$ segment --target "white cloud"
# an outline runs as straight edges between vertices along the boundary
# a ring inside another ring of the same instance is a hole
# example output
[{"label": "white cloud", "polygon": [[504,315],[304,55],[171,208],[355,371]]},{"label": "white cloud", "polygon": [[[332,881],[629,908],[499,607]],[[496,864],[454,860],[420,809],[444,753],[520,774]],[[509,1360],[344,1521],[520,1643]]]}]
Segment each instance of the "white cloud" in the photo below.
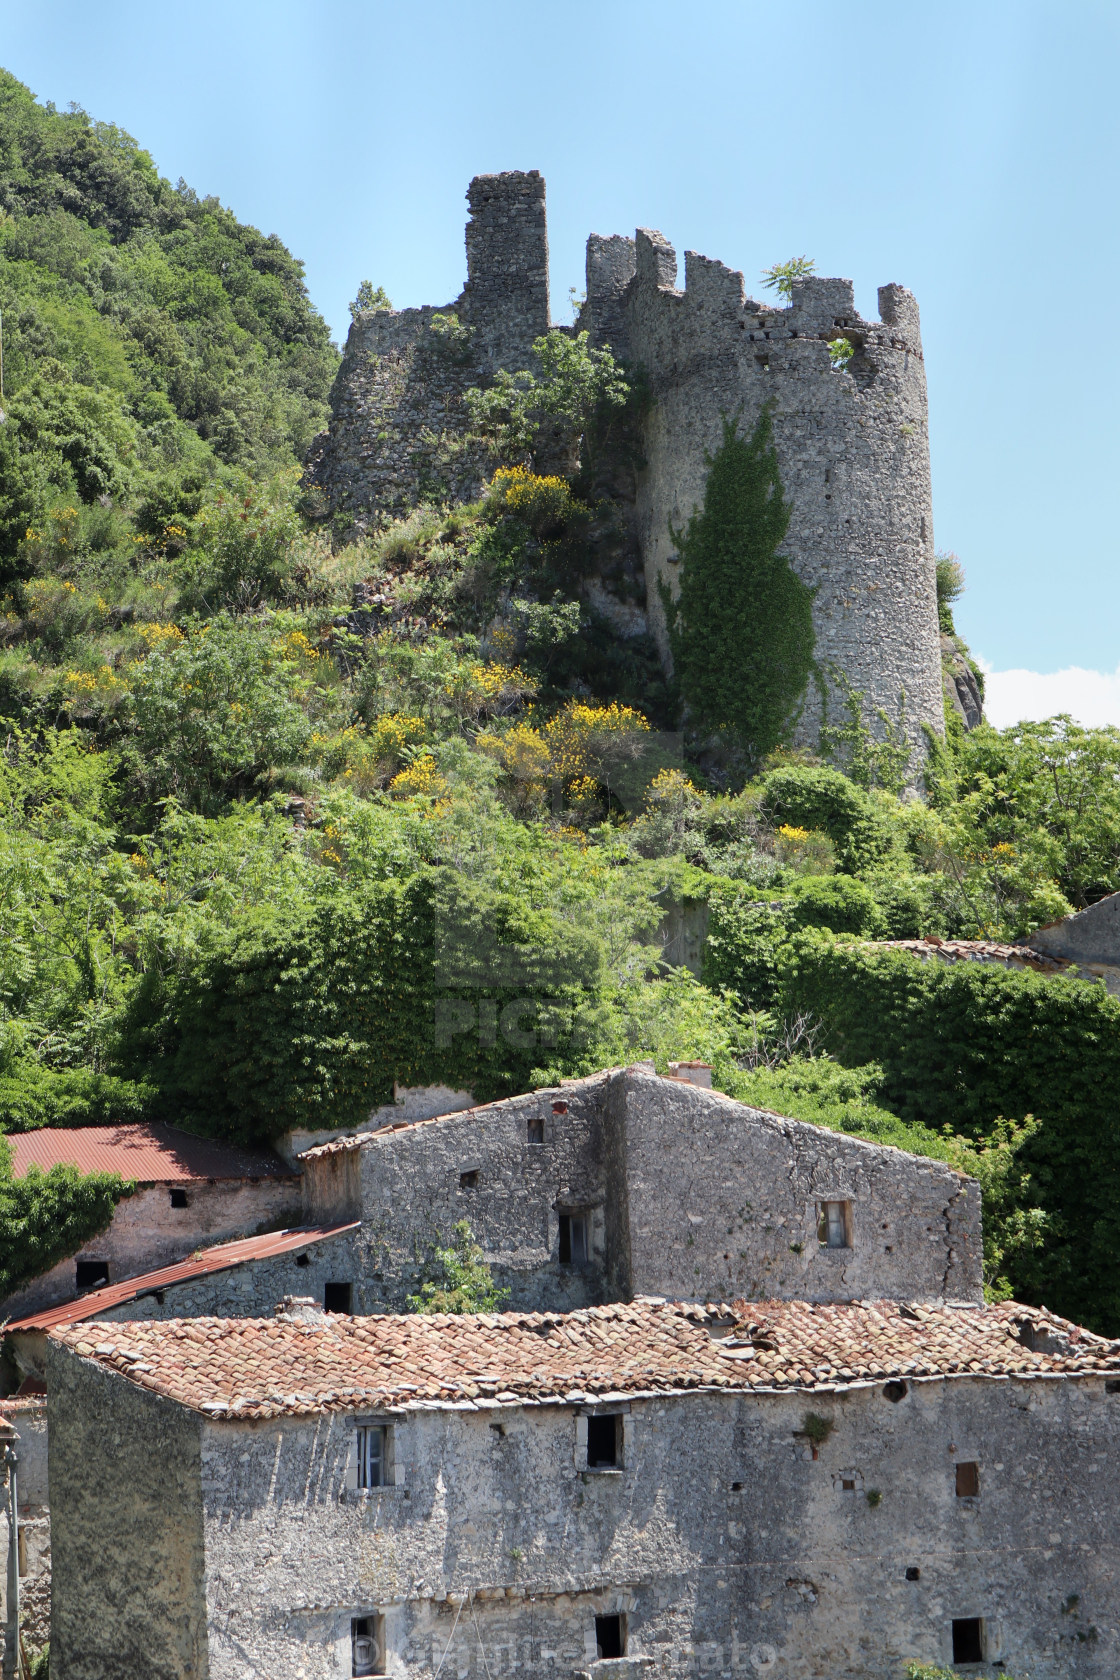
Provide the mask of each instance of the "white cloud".
[{"label": "white cloud", "polygon": [[994,671],[985,661],[980,660],[985,676],[985,717],[994,726],[1002,728],[1023,720],[1039,720],[1066,712],[1084,726],[1120,725],[1120,667],[1111,673],[1073,666],[1056,672],[1040,673],[1025,669]]}]

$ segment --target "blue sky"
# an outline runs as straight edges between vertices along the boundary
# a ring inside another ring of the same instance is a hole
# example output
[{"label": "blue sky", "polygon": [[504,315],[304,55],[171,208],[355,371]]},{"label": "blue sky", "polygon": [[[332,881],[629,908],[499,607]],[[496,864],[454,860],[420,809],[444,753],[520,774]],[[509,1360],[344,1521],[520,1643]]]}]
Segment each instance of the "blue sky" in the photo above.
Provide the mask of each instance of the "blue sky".
[{"label": "blue sky", "polygon": [[1120,326],[1111,308],[1118,239],[1120,7],[1095,1],[975,0],[903,5],[862,1],[566,0],[566,4],[428,0],[423,6],[352,0],[200,0],[175,8],[117,0],[0,0],[0,62],[43,97],[122,124],[150,150],[163,174],[219,196],[242,218],[276,234],[305,262],[310,293],[340,337],[358,280],[384,284],[396,305],[449,301],[463,282],[464,187],[477,171],[539,167],[547,178],[555,313],[567,320],[568,287],[581,284],[585,234],[658,226],[674,241],[743,268],[750,284],[770,262],[807,252],[823,273],[852,276],[862,312],[875,313],[876,286],[896,279],[918,294],[929,375],[936,542],[959,553],[970,581],[957,624],[996,672],[1017,671],[1016,713],[1063,704],[1120,722],[1120,540],[1115,512]]}]

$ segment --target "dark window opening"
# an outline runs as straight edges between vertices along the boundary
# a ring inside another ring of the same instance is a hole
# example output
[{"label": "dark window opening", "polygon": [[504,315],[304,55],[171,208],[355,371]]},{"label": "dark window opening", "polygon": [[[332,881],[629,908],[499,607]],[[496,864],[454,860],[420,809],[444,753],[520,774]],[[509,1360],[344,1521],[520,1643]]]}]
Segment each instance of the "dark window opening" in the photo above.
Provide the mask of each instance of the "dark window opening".
[{"label": "dark window opening", "polygon": [[1109,1394],[1116,1394],[1120,1393],[1120,1380],[1106,1380],[1105,1385],[1105,1392]]},{"label": "dark window opening", "polygon": [[295,1264],[300,1267],[307,1267],[310,1263],[310,1257],[305,1253],[297,1256]]},{"label": "dark window opening", "polygon": [[915,1582],[920,1580],[920,1568],[912,1566],[906,1569],[905,1573],[905,1577],[908,1582]]},{"label": "dark window opening", "polygon": [[383,1638],[383,1618],[377,1614],[351,1619],[352,1676],[370,1676],[384,1673]]},{"label": "dark window opening", "polygon": [[885,1385],[883,1391],[884,1396],[889,1402],[897,1403],[907,1397],[909,1391],[907,1383],[901,1380],[892,1380]]},{"label": "dark window opening", "polygon": [[76,1264],[76,1287],[79,1292],[97,1288],[109,1284],[109,1266],[107,1262],[94,1260],[78,1260]]},{"label": "dark window opening", "polygon": [[595,1621],[597,1654],[599,1658],[620,1658],[625,1655],[626,1647],[625,1617],[619,1614],[596,1616]]},{"label": "dark window opening", "polygon": [[565,1102],[555,1102],[552,1106],[552,1113],[558,1115],[562,1115],[568,1113],[568,1104]]},{"label": "dark window opening", "polygon": [[559,1259],[561,1264],[581,1265],[586,1263],[588,1258],[587,1219],[585,1215],[561,1214],[559,1218]]},{"label": "dark window opening", "polygon": [[388,1485],[387,1464],[387,1428],[383,1426],[364,1426],[357,1429],[357,1484],[360,1489],[372,1489]]},{"label": "dark window opening", "polygon": [[741,1482],[732,1482],[732,1491],[738,1492],[742,1491],[743,1485]]},{"label": "dark window opening", "polygon": [[530,1117],[527,1122],[527,1141],[529,1145],[543,1145],[545,1141],[544,1132],[544,1122],[543,1117]]},{"label": "dark window opening", "polygon": [[187,1193],[184,1189],[176,1187],[169,1190],[170,1206],[174,1209],[185,1209],[189,1207],[189,1201]]},{"label": "dark window opening", "polygon": [[353,1286],[351,1282],[327,1281],[324,1285],[324,1308],[327,1312],[350,1315],[352,1311]]},{"label": "dark window opening", "polygon": [[588,1431],[587,1463],[589,1468],[600,1468],[617,1467],[620,1459],[619,1440],[621,1429],[621,1416],[616,1415],[592,1416],[587,1419]]},{"label": "dark window opening", "polygon": [[981,1618],[953,1619],[952,1627],[953,1647],[953,1663],[979,1663],[983,1661],[983,1623]]},{"label": "dark window opening", "polygon": [[979,1470],[978,1464],[974,1462],[961,1462],[956,1465],[956,1498],[971,1498],[978,1497],[980,1491]]},{"label": "dark window opening", "polygon": [[479,1184],[479,1169],[470,1169],[461,1172],[459,1182],[461,1190],[476,1189]]},{"label": "dark window opening", "polygon": [[843,1491],[855,1491],[855,1480],[851,1478],[841,1478],[841,1484]]}]

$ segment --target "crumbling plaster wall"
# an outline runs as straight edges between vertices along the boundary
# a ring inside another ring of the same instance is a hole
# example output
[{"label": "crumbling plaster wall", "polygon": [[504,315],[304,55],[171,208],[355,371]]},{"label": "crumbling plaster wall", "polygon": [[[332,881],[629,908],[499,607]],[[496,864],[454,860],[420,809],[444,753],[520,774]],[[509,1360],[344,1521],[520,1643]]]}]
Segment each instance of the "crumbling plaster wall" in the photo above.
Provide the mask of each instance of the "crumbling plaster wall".
[{"label": "crumbling plaster wall", "polygon": [[[880,321],[864,321],[856,311],[851,281],[813,277],[794,283],[790,308],[777,308],[746,298],[742,274],[691,251],[685,254],[686,288],[676,289],[677,254],[661,234],[639,229],[626,305],[630,354],[646,369],[652,402],[644,429],[645,470],[639,476],[637,520],[646,567],[650,627],[668,652],[658,582],[677,592],[679,567],[672,529],[682,530],[703,499],[708,455],[720,443],[725,416],[749,431],[769,403],[784,493],[793,510],[784,550],[803,581],[817,591],[813,605],[817,662],[825,676],[835,663],[876,708],[898,723],[904,689],[907,730],[915,751],[924,758],[923,723],[941,735],[944,725],[928,441],[927,400],[917,301],[904,287],[879,288]],[[799,729],[800,738],[813,743],[823,718],[820,688],[811,681]],[[845,368],[834,369],[827,343],[846,337],[856,352]]]},{"label": "crumbling plaster wall", "polygon": [[117,1282],[183,1260],[196,1250],[301,1220],[302,1195],[298,1174],[289,1178],[196,1181],[174,1186],[187,1192],[188,1206],[184,1209],[171,1207],[169,1184],[144,1186],[117,1204],[110,1226],[81,1249],[11,1296],[0,1310],[5,1318],[19,1318],[71,1299],[76,1293],[76,1263],[81,1259],[107,1262],[110,1282]]},{"label": "crumbling plaster wall", "polygon": [[[916,1384],[895,1404],[878,1384],[841,1394],[699,1395],[634,1401],[626,1411],[623,1469],[607,1474],[582,1470],[579,1407],[549,1406],[399,1414],[392,1422],[396,1485],[365,1494],[345,1490],[354,1417],[204,1424],[202,1459],[212,1680],[267,1673],[271,1680],[308,1680],[348,1674],[350,1617],[385,1614],[390,1675],[432,1675],[441,1662],[459,1675],[562,1675],[593,1657],[594,1615],[622,1611],[629,1619],[629,1651],[664,1676],[779,1674],[792,1680],[896,1680],[905,1658],[950,1662],[953,1618],[984,1618],[990,1659],[1034,1680],[1110,1680],[1120,1666],[1114,1464],[1120,1444],[1120,1402],[1096,1379],[1024,1382],[965,1378]],[[967,1459],[980,1464],[980,1497],[957,1498],[954,1466]],[[802,1428],[808,1410],[829,1417],[834,1429],[815,1457]]]},{"label": "crumbling plaster wall", "polygon": [[53,1572],[50,1667],[56,1680],[207,1680],[203,1528],[200,1500],[200,1418],[169,1401],[145,1392],[69,1352],[51,1346],[48,1355]]},{"label": "crumbling plaster wall", "polygon": [[[614,1154],[624,1168],[612,1185],[610,1205],[618,1211],[625,1196],[629,1247],[629,1293],[703,1300],[767,1298],[837,1300],[866,1298],[982,1300],[981,1196],[978,1184],[938,1162],[746,1107],[722,1095],[630,1069],[612,1082],[612,1125],[622,1136]],[[823,1201],[848,1201],[851,1213],[851,1247],[829,1249],[817,1241],[818,1210]]]}]

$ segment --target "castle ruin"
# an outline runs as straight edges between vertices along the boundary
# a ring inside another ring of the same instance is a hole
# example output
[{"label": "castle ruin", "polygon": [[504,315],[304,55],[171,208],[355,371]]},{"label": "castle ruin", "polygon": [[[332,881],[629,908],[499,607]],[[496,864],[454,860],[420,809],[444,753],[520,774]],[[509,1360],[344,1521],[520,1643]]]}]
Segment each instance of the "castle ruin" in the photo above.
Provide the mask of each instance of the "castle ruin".
[{"label": "castle ruin", "polygon": [[[709,452],[719,443],[725,415],[749,429],[769,402],[783,487],[793,509],[785,550],[801,579],[813,589],[817,663],[824,683],[810,683],[800,727],[801,740],[815,742],[837,671],[864,695],[867,711],[904,724],[920,760],[926,726],[944,732],[943,686],[936,596],[925,377],[917,301],[895,283],[879,288],[879,320],[858,315],[851,281],[813,276],[794,281],[788,308],[747,297],[742,274],[694,252],[685,252],[685,288],[678,288],[676,252],[660,233],[639,229],[634,238],[592,235],[587,246],[585,303],[573,331],[588,330],[592,343],[643,369],[652,400],[642,422],[643,467],[636,474],[632,518],[646,579],[645,621],[667,664],[669,654],[657,583],[676,589],[679,564],[672,537],[702,500]],[[531,364],[533,340],[550,329],[545,182],[533,171],[477,176],[468,188],[467,283],[459,298],[446,306],[360,313],[353,323],[332,398],[332,422],[312,448],[307,470],[333,517],[348,516],[358,530],[371,528],[426,498],[460,500],[476,495],[489,468],[486,456],[468,441],[463,391]],[[829,347],[844,339],[853,353],[842,362]]]}]

